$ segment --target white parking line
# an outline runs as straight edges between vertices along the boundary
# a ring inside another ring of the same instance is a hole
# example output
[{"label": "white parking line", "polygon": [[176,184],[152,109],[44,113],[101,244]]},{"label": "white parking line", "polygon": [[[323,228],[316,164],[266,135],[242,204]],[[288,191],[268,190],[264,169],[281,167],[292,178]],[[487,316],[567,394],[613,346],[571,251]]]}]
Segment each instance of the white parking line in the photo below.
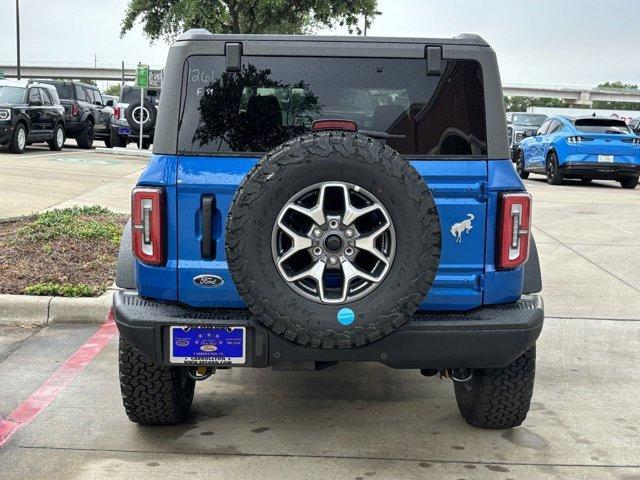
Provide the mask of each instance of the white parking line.
[{"label": "white parking line", "polygon": [[[76,151],[71,151],[67,152],[58,152],[43,154],[26,155],[22,154],[19,158],[30,158],[39,157],[54,156],[65,155],[74,154],[78,154],[78,152]],[[95,153],[92,151],[88,151],[88,153]]]}]

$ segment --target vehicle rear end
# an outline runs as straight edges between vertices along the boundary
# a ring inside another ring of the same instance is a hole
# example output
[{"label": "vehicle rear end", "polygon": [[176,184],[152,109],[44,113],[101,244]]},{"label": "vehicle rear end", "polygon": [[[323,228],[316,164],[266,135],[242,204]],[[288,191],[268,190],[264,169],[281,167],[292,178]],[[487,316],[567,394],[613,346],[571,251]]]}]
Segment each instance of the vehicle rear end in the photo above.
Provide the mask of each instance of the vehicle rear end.
[{"label": "vehicle rear end", "polygon": [[[116,318],[121,334],[121,381],[134,383],[133,362],[164,371],[181,403],[170,415],[161,414],[150,400],[143,409],[133,388],[122,386],[126,409],[133,422],[172,423],[182,420],[192,401],[194,382],[222,367],[272,367],[276,369],[319,369],[341,361],[373,361],[453,378],[461,411],[470,424],[490,428],[511,427],[524,421],[533,384],[534,346],[543,324],[538,258],[529,263],[531,202],[510,161],[500,77],[494,52],[479,36],[464,36],[448,40],[233,36],[215,36],[203,31],[189,31],[172,46],[165,71],[163,105],[159,115],[154,153],[132,196],[132,257],[125,242],[118,268],[119,285],[126,288],[114,300]],[[512,382],[517,403],[486,396],[488,381]]]},{"label": "vehicle rear end", "polygon": [[560,168],[566,178],[583,178],[613,180],[617,180],[626,188],[635,188],[640,174],[640,139],[623,120],[608,118],[588,117],[575,119],[571,121],[574,132],[559,147]]}]

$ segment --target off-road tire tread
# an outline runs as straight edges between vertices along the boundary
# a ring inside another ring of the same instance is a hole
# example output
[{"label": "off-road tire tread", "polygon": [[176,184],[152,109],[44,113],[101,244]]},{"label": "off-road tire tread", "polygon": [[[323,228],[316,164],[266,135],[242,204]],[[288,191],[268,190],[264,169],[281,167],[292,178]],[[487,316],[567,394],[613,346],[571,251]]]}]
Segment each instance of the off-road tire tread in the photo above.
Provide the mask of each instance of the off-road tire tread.
[{"label": "off-road tire tread", "polygon": [[638,177],[628,177],[620,180],[621,187],[624,189],[635,189],[638,184]]},{"label": "off-road tire tread", "polygon": [[195,383],[191,379],[187,384],[189,400],[185,402],[182,389],[180,369],[176,367],[161,366],[154,363],[141,354],[137,349],[121,337],[119,343],[119,375],[121,391],[126,414],[132,422],[149,425],[165,425],[178,424],[185,420],[189,412],[194,391]]},{"label": "off-road tire tread", "polygon": [[471,392],[465,390],[463,384],[455,383],[456,399],[462,415],[466,422],[472,426],[487,429],[503,429],[516,427],[522,424],[528,413],[533,392],[535,372],[535,346],[510,364],[504,367],[472,371],[476,381]]},{"label": "off-road tire tread", "polygon": [[94,127],[91,121],[85,122],[85,124],[81,132],[77,135],[76,140],[79,148],[84,149],[89,149],[92,147],[94,139],[94,135],[89,136],[89,126],[91,126],[92,132]]},{"label": "off-road tire tread", "polygon": [[[249,172],[234,196],[226,228],[226,250],[229,268],[236,287],[250,310],[258,320],[277,334],[299,345],[321,348],[351,348],[368,344],[385,336],[405,323],[416,310],[433,283],[439,263],[441,244],[441,232],[439,219],[434,200],[422,177],[406,162],[402,161],[398,152],[369,137],[351,133],[321,132],[300,137],[284,143],[267,154]],[[418,261],[418,275],[409,281],[410,288],[407,294],[398,301],[388,315],[366,325],[359,325],[350,330],[336,331],[328,329],[321,332],[310,331],[293,317],[275,309],[272,301],[261,294],[250,275],[249,264],[243,251],[247,248],[247,238],[244,232],[245,226],[253,220],[252,214],[253,206],[265,191],[263,184],[278,181],[280,172],[292,165],[309,164],[314,156],[328,156],[335,153],[347,155],[352,162],[367,162],[368,166],[382,171],[386,175],[398,179],[404,184],[407,195],[418,207],[420,214],[416,220],[430,226],[422,236],[423,252]]]}]

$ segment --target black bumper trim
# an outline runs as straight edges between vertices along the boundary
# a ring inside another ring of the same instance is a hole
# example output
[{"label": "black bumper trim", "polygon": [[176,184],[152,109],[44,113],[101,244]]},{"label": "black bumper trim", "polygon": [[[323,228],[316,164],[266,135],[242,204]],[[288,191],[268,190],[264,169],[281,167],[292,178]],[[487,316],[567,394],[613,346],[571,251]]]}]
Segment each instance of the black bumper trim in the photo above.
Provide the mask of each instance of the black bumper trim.
[{"label": "black bumper trim", "polygon": [[114,309],[116,322],[122,337],[134,345],[147,357],[160,364],[168,365],[167,327],[176,325],[247,326],[247,362],[246,367],[267,367],[282,362],[333,362],[338,361],[379,362],[395,368],[487,368],[503,366],[513,361],[534,344],[540,334],[544,320],[544,306],[540,294],[526,294],[516,303],[483,307],[467,312],[419,312],[398,330],[369,345],[351,349],[316,349],[298,346],[276,335],[255,320],[248,310],[195,309],[180,305],[146,300],[131,291],[118,291],[114,296]]},{"label": "black bumper trim", "polygon": [[610,164],[604,163],[574,163],[560,165],[560,170],[564,175],[569,177],[573,175],[580,176],[586,176],[597,179],[615,179],[623,177],[636,176],[640,176],[640,165],[619,163],[614,163]]}]

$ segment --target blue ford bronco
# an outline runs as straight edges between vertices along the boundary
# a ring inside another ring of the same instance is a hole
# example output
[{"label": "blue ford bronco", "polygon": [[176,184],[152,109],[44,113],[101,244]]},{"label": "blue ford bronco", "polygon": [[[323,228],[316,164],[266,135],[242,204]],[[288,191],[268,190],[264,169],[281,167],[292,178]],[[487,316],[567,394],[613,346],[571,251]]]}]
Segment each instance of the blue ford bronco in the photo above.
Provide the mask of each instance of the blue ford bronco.
[{"label": "blue ford bronco", "polygon": [[530,405],[535,371],[535,345],[544,320],[539,263],[531,232],[531,201],[510,159],[501,83],[495,53],[481,38],[469,34],[450,39],[315,37],[301,36],[214,35],[204,30],[190,30],[177,39],[169,51],[152,157],[132,194],[132,219],[124,234],[118,262],[114,313],[120,333],[119,358],[121,389],[126,413],[134,423],[171,424],[185,420],[193,400],[195,383],[222,369],[271,367],[277,370],[318,370],[342,362],[372,362],[452,379],[460,412],[470,426],[505,429],[523,423]]}]

